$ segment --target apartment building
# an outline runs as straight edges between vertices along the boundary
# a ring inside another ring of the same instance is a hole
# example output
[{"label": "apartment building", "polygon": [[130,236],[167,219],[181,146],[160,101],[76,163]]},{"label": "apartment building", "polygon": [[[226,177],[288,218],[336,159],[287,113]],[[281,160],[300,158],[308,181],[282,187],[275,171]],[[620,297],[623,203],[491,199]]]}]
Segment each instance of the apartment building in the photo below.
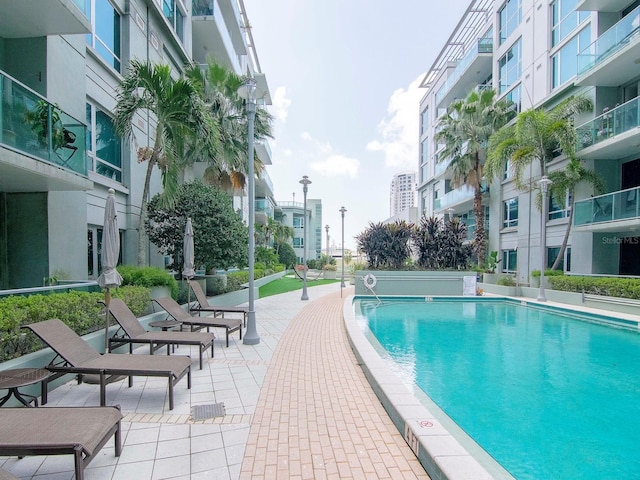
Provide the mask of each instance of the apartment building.
[{"label": "apartment building", "polygon": [[[112,120],[117,88],[131,59],[169,64],[177,76],[187,62],[206,63],[209,57],[232,68],[236,73],[253,75],[261,92],[259,104],[271,104],[265,75],[261,71],[242,0],[53,0],[45,2],[5,2],[0,24],[0,77],[2,96],[0,123],[0,289],[22,288],[42,285],[43,278],[54,276],[76,280],[95,279],[99,274],[103,211],[108,189],[113,188],[116,194],[123,263],[136,263],[139,215],[146,165],[137,161],[137,148],[152,144],[153,118],[140,115],[135,120],[133,141],[124,142],[114,134]],[[257,181],[256,198],[267,201],[273,198],[272,184],[266,175]],[[256,152],[266,166],[271,163],[268,144],[256,144]],[[153,245],[148,245],[149,264],[163,265],[163,257]],[[161,191],[161,175],[156,170],[151,180],[151,195]],[[246,211],[247,198],[245,194],[234,199],[239,210]],[[184,175],[188,179],[199,175],[197,167]]]},{"label": "apartment building", "polygon": [[393,176],[390,186],[390,216],[395,216],[406,210],[416,206],[416,171],[408,171],[399,173]]},{"label": "apartment building", "polygon": [[[541,269],[543,250],[547,267],[552,265],[560,250],[572,208],[575,212],[568,247],[562,262],[565,271],[576,274],[614,275],[640,275],[640,143],[638,86],[640,78],[640,1],[550,0],[472,0],[422,82],[425,93],[420,104],[420,148],[418,190],[420,213],[428,215],[456,215],[468,224],[471,234],[475,227],[472,208],[473,192],[464,188],[452,189],[447,171],[448,159],[438,157],[443,147],[433,141],[438,119],[454,99],[464,98],[472,89],[495,88],[500,98],[510,99],[518,112],[534,108],[551,108],[570,95],[583,94],[593,99],[594,111],[574,118],[578,139],[577,154],[587,168],[595,170],[605,182],[607,191],[601,196],[586,184],[579,185],[573,198],[567,198],[564,206],[549,200],[544,221],[534,199],[541,174],[538,165],[532,163],[527,179],[534,188],[529,191],[518,190],[508,168],[503,177],[485,188],[484,199],[489,242],[488,251],[499,251],[501,272],[516,274],[520,283],[528,283],[531,271]],[[549,172],[565,168],[567,159],[559,156],[546,165]]]},{"label": "apartment building", "polygon": [[307,247],[306,256],[307,260],[312,259],[320,259],[322,254],[322,233],[323,229],[322,220],[322,203],[321,199],[307,199],[306,212],[305,211],[303,202],[289,201],[278,201],[275,211],[275,219],[284,225],[292,227],[294,232],[294,237],[290,242],[298,258],[298,263],[302,264],[304,258],[305,230],[306,228],[306,241]]}]

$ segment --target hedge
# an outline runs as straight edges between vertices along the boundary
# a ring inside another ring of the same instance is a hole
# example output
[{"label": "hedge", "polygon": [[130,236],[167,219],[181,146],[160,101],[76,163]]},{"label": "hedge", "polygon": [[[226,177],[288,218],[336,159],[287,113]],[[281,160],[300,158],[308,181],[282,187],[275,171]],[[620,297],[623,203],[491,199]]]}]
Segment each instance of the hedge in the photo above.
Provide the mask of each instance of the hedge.
[{"label": "hedge", "polygon": [[640,299],[640,279],[626,278],[600,277],[587,277],[562,275],[560,276],[551,276],[546,279],[554,290],[591,294],[595,295],[626,298],[633,299]]},{"label": "hedge", "polygon": [[[29,332],[20,328],[23,325],[40,322],[52,318],[58,318],[80,335],[86,334],[104,328],[104,318],[99,315],[104,310],[104,306],[99,302],[104,300],[104,294],[99,292],[85,292],[74,291],[62,293],[55,293],[47,295],[15,296],[0,298],[0,362],[42,349],[42,345],[39,339]],[[122,299],[137,317],[145,311],[151,300],[150,291],[147,287],[128,286],[112,289],[112,297]]]}]

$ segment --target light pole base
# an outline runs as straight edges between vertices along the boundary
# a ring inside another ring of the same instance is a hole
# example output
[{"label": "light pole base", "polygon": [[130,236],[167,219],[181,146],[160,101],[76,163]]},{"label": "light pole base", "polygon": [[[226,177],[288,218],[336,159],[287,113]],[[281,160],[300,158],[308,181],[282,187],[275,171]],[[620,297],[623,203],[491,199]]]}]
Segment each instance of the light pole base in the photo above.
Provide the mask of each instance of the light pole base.
[{"label": "light pole base", "polygon": [[256,326],[255,311],[249,311],[247,319],[247,328],[244,335],[243,340],[243,344],[248,345],[255,345],[260,343],[260,338],[258,334]]},{"label": "light pole base", "polygon": [[546,296],[545,295],[545,290],[543,285],[542,287],[542,278],[541,280],[541,285],[539,291],[539,293],[536,299],[537,301],[546,302],[547,300]]},{"label": "light pole base", "polygon": [[303,287],[301,299],[303,301],[307,301],[309,298],[307,292],[307,288],[306,284],[307,283],[303,284]]}]

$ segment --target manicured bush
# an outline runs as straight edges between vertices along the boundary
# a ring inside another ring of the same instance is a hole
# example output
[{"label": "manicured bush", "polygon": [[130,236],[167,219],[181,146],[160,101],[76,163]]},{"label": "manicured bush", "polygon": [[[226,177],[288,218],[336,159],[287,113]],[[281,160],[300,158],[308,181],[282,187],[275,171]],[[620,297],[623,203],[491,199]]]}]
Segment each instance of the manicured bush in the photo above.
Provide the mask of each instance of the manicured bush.
[{"label": "manicured bush", "polygon": [[[546,269],[545,272],[545,277],[560,276],[564,275],[564,273],[562,270],[558,270]],[[534,270],[532,271],[531,272],[531,276],[534,278],[539,278],[540,276],[540,270]]]},{"label": "manicured bush", "polygon": [[[42,344],[35,336],[20,328],[23,325],[35,323],[54,318],[60,319],[79,335],[83,335],[104,328],[104,317],[99,314],[105,309],[100,302],[104,300],[104,294],[99,292],[90,293],[86,292],[73,291],[66,293],[55,293],[48,295],[14,296],[5,297],[0,299],[0,361],[11,359],[42,348]],[[112,289],[112,298],[121,298],[130,307],[134,314],[139,315],[145,310],[151,300],[149,288],[128,286]]]},{"label": "manicured bush", "polygon": [[550,276],[548,280],[554,290],[591,294],[596,295],[636,299],[640,299],[640,279],[605,277],[586,277],[562,275],[563,276]]},{"label": "manicured bush", "polygon": [[166,287],[170,289],[172,298],[178,299],[178,284],[174,277],[166,270],[156,267],[141,267],[130,265],[118,266],[118,271],[123,278],[123,285],[130,285],[148,287]]}]

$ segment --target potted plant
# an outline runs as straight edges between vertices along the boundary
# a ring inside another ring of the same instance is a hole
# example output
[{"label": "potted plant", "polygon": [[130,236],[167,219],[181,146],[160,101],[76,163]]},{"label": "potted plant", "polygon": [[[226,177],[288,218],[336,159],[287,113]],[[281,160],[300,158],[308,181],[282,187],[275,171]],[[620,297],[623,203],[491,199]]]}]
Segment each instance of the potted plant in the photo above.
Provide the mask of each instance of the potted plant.
[{"label": "potted plant", "polygon": [[499,274],[496,273],[496,269],[501,260],[502,259],[498,259],[498,251],[491,251],[487,257],[485,263],[485,270],[483,276],[483,282],[486,283],[496,284],[499,277]]},{"label": "potted plant", "polygon": [[336,279],[337,275],[337,268],[335,264],[328,264],[330,263],[323,265],[323,278],[326,279]]},{"label": "potted plant", "polygon": [[51,131],[51,145],[54,151],[64,147],[68,142],[63,124],[61,120],[60,109],[57,105],[53,105],[45,100],[38,100],[34,109],[25,111],[25,121],[30,125],[33,132],[37,137],[38,141],[43,148],[48,148],[49,144],[49,131]]}]

